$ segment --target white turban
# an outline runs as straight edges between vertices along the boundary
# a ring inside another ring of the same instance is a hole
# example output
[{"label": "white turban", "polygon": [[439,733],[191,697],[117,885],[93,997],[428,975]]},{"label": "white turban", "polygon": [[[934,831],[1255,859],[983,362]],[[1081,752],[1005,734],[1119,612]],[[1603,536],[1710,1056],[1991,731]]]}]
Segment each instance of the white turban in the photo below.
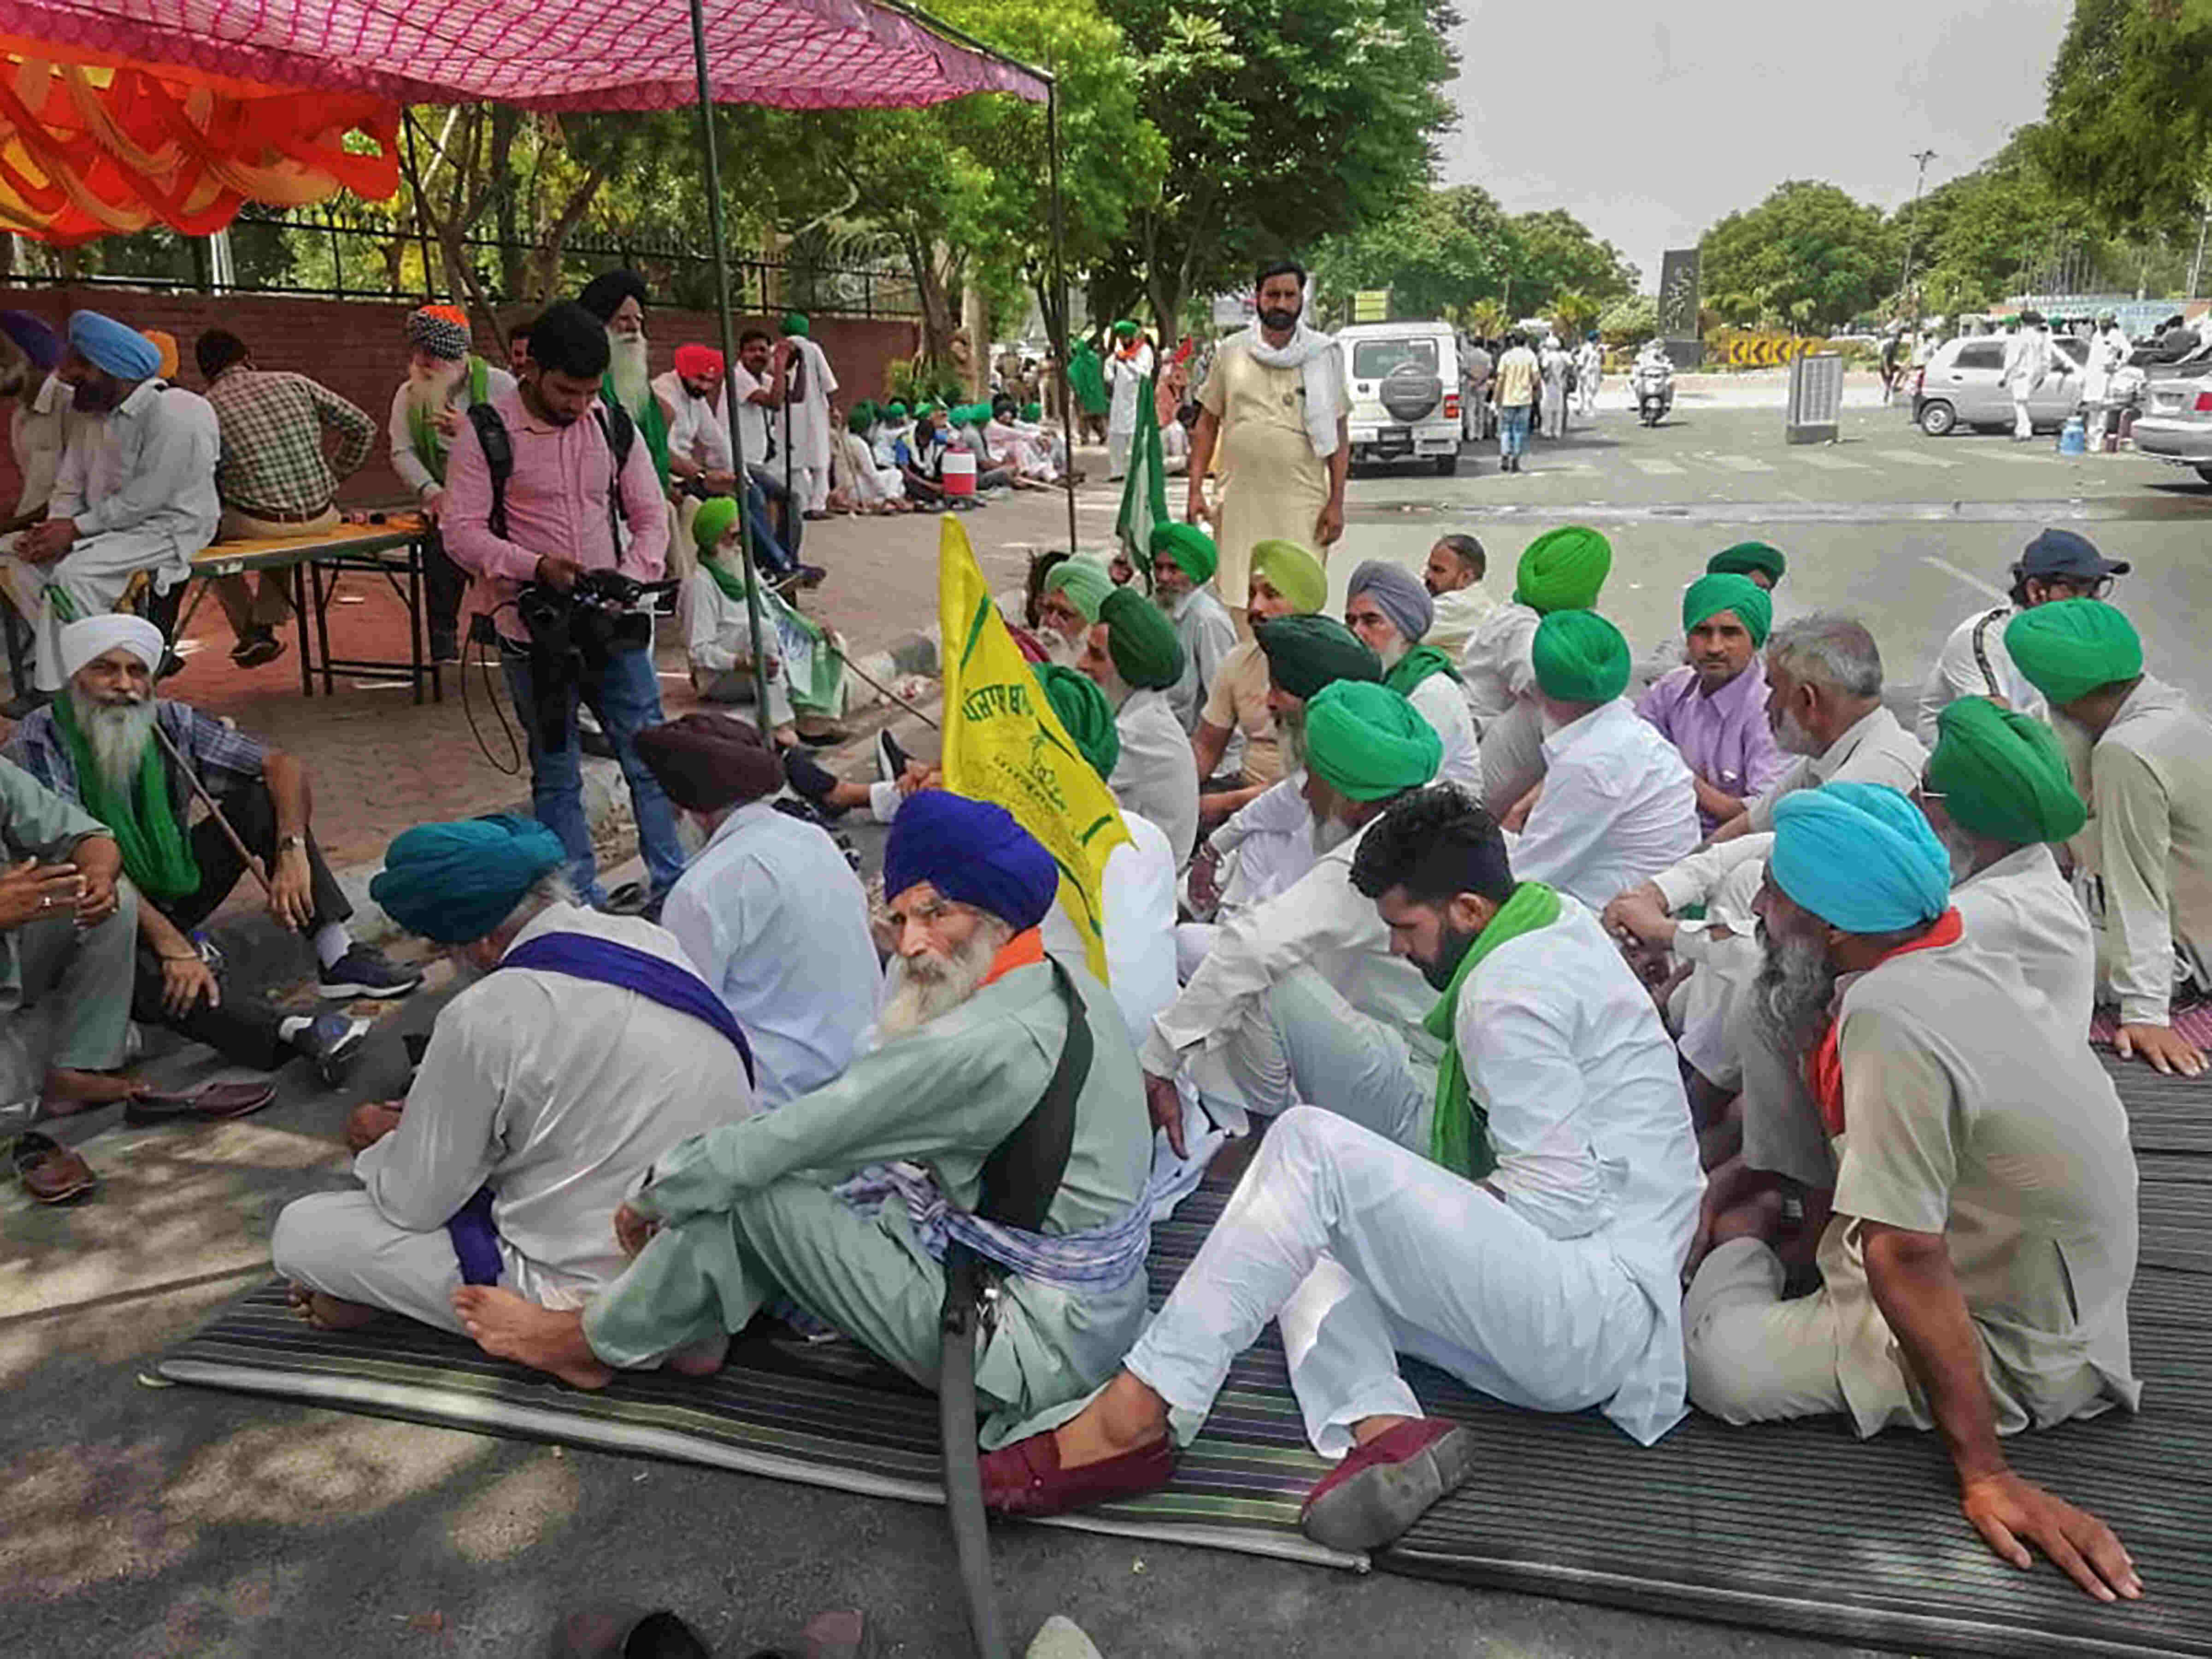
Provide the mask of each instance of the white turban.
[{"label": "white turban", "polygon": [[164,635],[153,623],[131,614],[103,614],[73,623],[60,629],[58,644],[61,672],[65,679],[73,678],[85,665],[120,647],[140,659],[150,673],[156,672],[165,650]]}]

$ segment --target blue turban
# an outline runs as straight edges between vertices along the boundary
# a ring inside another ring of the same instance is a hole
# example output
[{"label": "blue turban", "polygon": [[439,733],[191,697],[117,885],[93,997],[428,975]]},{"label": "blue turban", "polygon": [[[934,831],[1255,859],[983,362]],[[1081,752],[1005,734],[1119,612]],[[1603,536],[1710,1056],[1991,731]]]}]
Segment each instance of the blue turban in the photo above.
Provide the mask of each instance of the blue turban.
[{"label": "blue turban", "polygon": [[28,313],[19,310],[0,310],[0,329],[37,368],[51,373],[58,364],[63,354],[62,340],[45,321]]},{"label": "blue turban", "polygon": [[1935,921],[1949,906],[1951,869],[1948,857],[1919,808],[1896,790],[1884,786],[1844,781],[1788,793],[1774,810],[1775,838],[1768,869],[1776,885],[1795,903],[1845,933],[1872,935],[1899,932]]},{"label": "blue turban", "polygon": [[444,945],[459,945],[486,937],[506,918],[540,879],[565,864],[568,856],[557,836],[534,818],[502,813],[463,821],[418,825],[402,833],[388,847],[383,868],[370,883],[370,895],[403,928]]},{"label": "blue turban", "polygon": [[143,333],[100,313],[82,310],[70,313],[67,325],[69,343],[77,352],[100,369],[118,379],[137,380],[151,378],[158,373],[161,362],[159,348]]},{"label": "blue turban", "polygon": [[942,896],[988,912],[1021,933],[1039,925],[1055,900],[1060,878],[1056,860],[1001,806],[937,789],[916,791],[900,805],[884,853],[884,896],[892,898],[926,881]]}]

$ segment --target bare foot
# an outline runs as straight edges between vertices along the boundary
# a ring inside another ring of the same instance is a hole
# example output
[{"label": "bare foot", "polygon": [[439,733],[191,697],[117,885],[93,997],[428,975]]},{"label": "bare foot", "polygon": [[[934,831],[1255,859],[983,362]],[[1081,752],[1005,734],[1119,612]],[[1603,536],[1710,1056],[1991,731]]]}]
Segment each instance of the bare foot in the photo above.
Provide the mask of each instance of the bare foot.
[{"label": "bare foot", "polygon": [[571,1386],[583,1389],[599,1389],[612,1380],[613,1371],[592,1353],[583,1334],[580,1313],[556,1311],[535,1304],[501,1287],[465,1285],[454,1292],[452,1303],[469,1336],[488,1353],[549,1372]]},{"label": "bare foot", "polygon": [[295,1281],[288,1286],[288,1299],[292,1308],[314,1328],[337,1333],[359,1328],[381,1318],[382,1310],[370,1305],[351,1302],[315,1290]]},{"label": "bare foot", "polygon": [[1123,1370],[1079,1415],[1053,1431],[1060,1468],[1077,1468],[1125,1454],[1168,1438],[1167,1406],[1162,1398],[1130,1372]]},{"label": "bare foot", "polygon": [[1355,1445],[1363,1445],[1397,1427],[1419,1420],[1401,1415],[1380,1414],[1360,1419],[1351,1425],[1351,1431]]},{"label": "bare foot", "polygon": [[700,1377],[713,1376],[723,1369],[729,1346],[729,1337],[724,1334],[674,1351],[667,1356],[665,1363],[668,1368],[687,1376]]}]

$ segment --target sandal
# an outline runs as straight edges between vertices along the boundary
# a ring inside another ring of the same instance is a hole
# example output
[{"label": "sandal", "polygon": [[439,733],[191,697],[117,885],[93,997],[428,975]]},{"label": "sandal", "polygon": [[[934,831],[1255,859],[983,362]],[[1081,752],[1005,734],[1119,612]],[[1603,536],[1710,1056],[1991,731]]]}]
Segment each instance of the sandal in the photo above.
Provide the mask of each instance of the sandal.
[{"label": "sandal", "polygon": [[15,1138],[9,1156],[16,1176],[32,1199],[41,1205],[60,1205],[90,1193],[97,1184],[96,1176],[81,1155],[40,1132],[26,1131]]}]

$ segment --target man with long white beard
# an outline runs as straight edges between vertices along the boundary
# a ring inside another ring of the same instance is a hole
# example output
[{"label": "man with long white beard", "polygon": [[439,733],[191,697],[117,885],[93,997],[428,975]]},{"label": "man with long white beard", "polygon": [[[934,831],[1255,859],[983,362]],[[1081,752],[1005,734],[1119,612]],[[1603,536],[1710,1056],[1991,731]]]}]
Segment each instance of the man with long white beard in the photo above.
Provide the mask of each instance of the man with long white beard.
[{"label": "man with long white beard", "polygon": [[1083,655],[1090,629],[1098,623],[1100,608],[1115,586],[1103,564],[1093,556],[1078,554],[1066,558],[1052,567],[1043,577],[1038,601],[1038,636],[1052,662],[1065,667],[1075,667]]},{"label": "man with long white beard", "polygon": [[1355,568],[1348,582],[1345,623],[1377,656],[1384,669],[1384,684],[1405,696],[1437,731],[1444,750],[1437,779],[1480,792],[1482,777],[1477,737],[1456,671],[1449,657],[1425,641],[1435,616],[1435,605],[1422,580],[1401,567],[1383,560],[1368,560]]},{"label": "man with long white beard", "polygon": [[516,379],[471,350],[471,331],[465,314],[450,306],[426,306],[410,313],[407,320],[408,376],[393,394],[387,426],[390,460],[394,471],[413,492],[429,528],[424,540],[424,574],[432,660],[441,662],[459,660],[458,617],[467,583],[466,574],[449,558],[437,526],[445,500],[445,466],[452,440],[470,406],[514,393]]},{"label": "man with long white beard", "polygon": [[271,1070],[295,1054],[309,1058],[334,1083],[357,1048],[365,1028],[342,1018],[281,1017],[264,1006],[226,997],[216,972],[188,936],[224,902],[246,872],[246,863],[212,817],[187,830],[191,789],[155,739],[156,726],[222,807],[224,817],[269,876],[268,910],[282,927],[306,936],[319,960],[319,988],[325,1000],[404,997],[419,986],[422,976],[353,941],[344,924],[352,910],[310,836],[311,793],[305,769],[295,757],[267,746],[186,705],[154,697],[152,675],[164,647],[160,630],[137,617],[114,615],[86,619],[62,631],[61,647],[69,678],[60,697],[18,726],[9,752],[33,776],[106,825],[120,846],[125,870],[140,896],[137,1018],[167,1025],[254,1070]]},{"label": "man with long white beard", "polygon": [[[576,1387],[601,1387],[617,1368],[717,1369],[731,1334],[763,1307],[790,1300],[928,1387],[939,1378],[947,1246],[956,1243],[980,1255],[996,1285],[995,1316],[977,1338],[975,1392],[994,1413],[981,1437],[994,1445],[1038,1413],[1079,1399],[1109,1375],[1145,1322],[1150,1130],[1132,1103],[1139,1081],[1127,1035],[1110,994],[1081,968],[1046,953],[1038,932],[1060,884],[1054,858],[998,806],[927,789],[906,800],[886,845],[884,884],[897,957],[877,1028],[883,1042],[837,1079],[777,1111],[700,1134],[657,1159],[651,1177],[614,1217],[630,1266],[579,1314],[541,1306],[502,1288],[463,1288],[453,1299],[465,1327],[487,1352],[550,1371]],[[1030,1169],[1035,1178],[999,1190],[986,1167]]]},{"label": "man with long white beard", "polygon": [[1819,1239],[1820,1290],[1785,1301],[1784,1263],[1771,1245],[1783,1208],[1771,1194],[1723,1216],[1682,1306],[1691,1401],[1732,1424],[1843,1413],[1862,1437],[1896,1425],[1939,1431],[1955,1469],[1961,1510],[1996,1555],[2025,1569],[2033,1544],[2101,1601],[2141,1594],[2132,1560],[2107,1526],[2011,1470],[2000,1437],[2139,1406],[2142,1386],[2132,1377],[2126,1303],[2137,1261],[2136,1172],[2124,1110],[2102,1066],[2079,1036],[2021,1013],[2037,1000],[2007,958],[1977,947],[1950,897],[1951,862],[1918,808],[1886,787],[1832,782],[1782,801],[1760,911],[1768,960],[1755,992],[1756,1015],[1811,1081],[1821,1122],[1839,1149],[1833,1210]]},{"label": "man with long white beard", "polygon": [[[1236,626],[1209,587],[1218,557],[1212,538],[1195,526],[1164,523],[1153,526],[1148,545],[1156,602],[1174,624],[1183,656],[1182,675],[1169,691],[1169,702],[1187,732],[1194,732],[1215,677],[1237,641]],[[1226,764],[1241,768],[1242,743],[1232,738],[1226,753]]]},{"label": "man with long white beard", "polygon": [[653,387],[646,325],[647,289],[641,278],[633,270],[619,269],[596,276],[579,294],[577,302],[605,326],[610,356],[599,395],[610,404],[618,404],[629,414],[647,447],[659,486],[665,493],[671,483],[670,422]]},{"label": "man with long white beard", "polygon": [[303,1196],[279,1214],[270,1250],[301,1315],[322,1328],[348,1328],[388,1311],[459,1332],[453,1297],[464,1284],[505,1284],[538,1301],[574,1308],[622,1271],[611,1223],[617,1207],[659,1158],[690,1137],[756,1112],[754,1058],[741,1031],[670,933],[640,919],[602,915],[579,905],[559,873],[567,856],[558,838],[534,820],[504,815],[411,828],[392,842],[370,892],[398,924],[443,946],[470,984],[441,1012],[405,1103],[366,1102],[350,1115],[346,1133],[362,1190]]},{"label": "man with long white beard", "polygon": [[1198,828],[1198,776],[1190,740],[1166,697],[1183,672],[1182,648],[1166,617],[1131,587],[1118,587],[1103,599],[1077,667],[1099,684],[1115,711],[1121,755],[1108,783],[1118,804],[1150,819],[1166,834],[1178,866],[1188,857]]}]

